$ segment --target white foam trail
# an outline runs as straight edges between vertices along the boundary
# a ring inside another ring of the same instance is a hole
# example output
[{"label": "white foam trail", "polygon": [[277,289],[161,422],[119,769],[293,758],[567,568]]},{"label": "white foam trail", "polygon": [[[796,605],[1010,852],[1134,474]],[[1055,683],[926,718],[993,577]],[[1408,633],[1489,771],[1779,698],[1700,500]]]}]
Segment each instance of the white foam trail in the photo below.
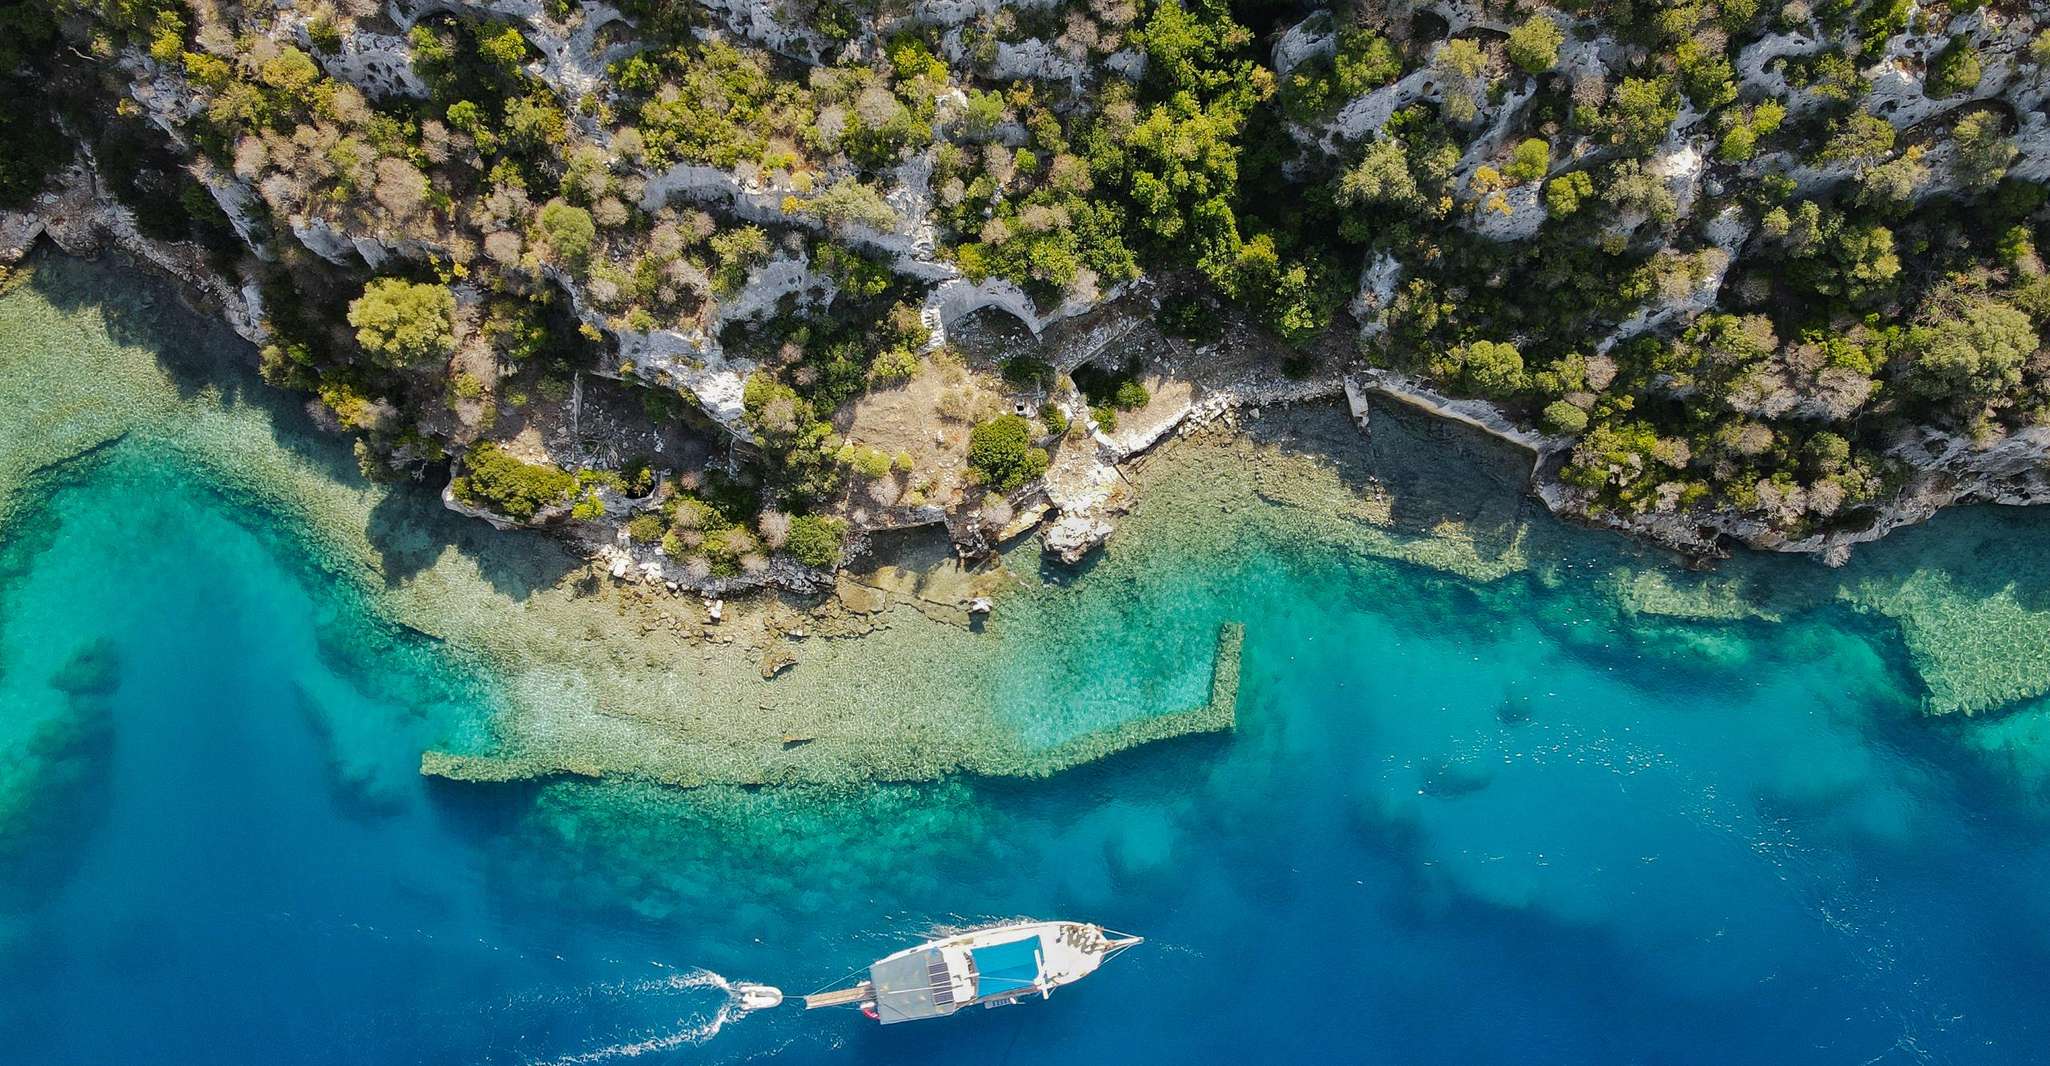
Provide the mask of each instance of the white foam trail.
[{"label": "white foam trail", "polygon": [[710,988],[720,991],[726,998],[708,1018],[675,1031],[536,1062],[535,1066],[572,1066],[638,1057],[651,1053],[704,1044],[717,1035],[725,1025],[753,1013],[741,1001],[731,982],[719,974],[700,969],[659,979],[629,983],[622,990],[628,995]]}]

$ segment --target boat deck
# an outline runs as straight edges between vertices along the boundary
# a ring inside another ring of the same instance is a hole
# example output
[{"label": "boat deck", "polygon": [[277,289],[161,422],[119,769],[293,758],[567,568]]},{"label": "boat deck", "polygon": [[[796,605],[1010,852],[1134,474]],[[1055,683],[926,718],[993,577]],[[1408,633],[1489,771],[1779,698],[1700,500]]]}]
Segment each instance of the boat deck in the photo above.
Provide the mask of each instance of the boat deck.
[{"label": "boat deck", "polygon": [[871,996],[871,986],[866,982],[862,982],[852,987],[804,996],[804,1005],[807,1010],[856,1004]]}]

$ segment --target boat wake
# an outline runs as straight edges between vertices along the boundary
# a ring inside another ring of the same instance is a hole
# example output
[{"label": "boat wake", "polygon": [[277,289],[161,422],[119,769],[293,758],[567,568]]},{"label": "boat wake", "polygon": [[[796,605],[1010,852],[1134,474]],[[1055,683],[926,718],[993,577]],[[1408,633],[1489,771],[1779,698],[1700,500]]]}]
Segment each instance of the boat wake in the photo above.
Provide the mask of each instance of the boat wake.
[{"label": "boat wake", "polygon": [[657,979],[630,983],[616,989],[617,994],[637,999],[703,992],[708,1000],[715,994],[719,999],[709,1012],[677,1018],[675,1026],[590,1050],[530,1061],[531,1066],[579,1066],[621,1059],[632,1059],[653,1053],[703,1045],[719,1034],[725,1026],[756,1011],[748,990],[761,987],[731,980],[707,970],[695,970]]}]

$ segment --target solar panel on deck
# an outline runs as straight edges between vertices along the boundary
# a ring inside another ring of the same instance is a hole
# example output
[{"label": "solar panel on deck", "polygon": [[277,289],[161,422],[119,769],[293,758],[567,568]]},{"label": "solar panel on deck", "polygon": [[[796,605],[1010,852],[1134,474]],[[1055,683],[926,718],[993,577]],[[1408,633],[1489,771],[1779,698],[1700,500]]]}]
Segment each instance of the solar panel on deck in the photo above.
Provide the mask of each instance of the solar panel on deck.
[{"label": "solar panel on deck", "polygon": [[936,965],[944,973],[941,953],[935,948],[881,961],[871,966],[869,973],[879,1019],[885,1025],[949,1014],[956,1008],[949,988],[943,1002],[939,995],[940,989],[934,987],[933,970]]}]

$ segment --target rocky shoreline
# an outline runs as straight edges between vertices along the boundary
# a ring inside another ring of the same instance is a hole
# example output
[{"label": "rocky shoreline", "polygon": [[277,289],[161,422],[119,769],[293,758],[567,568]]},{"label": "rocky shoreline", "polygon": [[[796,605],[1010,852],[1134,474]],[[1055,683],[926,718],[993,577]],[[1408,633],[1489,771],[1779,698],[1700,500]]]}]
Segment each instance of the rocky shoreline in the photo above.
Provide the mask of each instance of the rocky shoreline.
[{"label": "rocky shoreline", "polygon": [[101,189],[98,177],[88,160],[71,165],[25,210],[0,210],[0,272],[11,271],[25,261],[41,239],[59,251],[78,258],[93,259],[111,249],[138,266],[169,280],[197,311],[222,320],[252,344],[263,344],[268,337],[262,325],[263,310],[254,283],[241,279],[232,280],[218,272],[202,250],[191,243],[156,240],[138,230],[133,212]]},{"label": "rocky shoreline", "polygon": [[[1226,341],[1185,352],[1155,330],[1155,344],[1164,357],[1150,371],[1156,383],[1181,387],[1124,432],[1091,431],[1082,456],[1055,464],[1045,479],[1005,499],[1010,519],[992,524],[985,513],[929,513],[852,529],[858,556],[869,535],[926,526],[942,528],[970,564],[1022,536],[1037,535],[1050,559],[1075,566],[1107,541],[1133,503],[1129,467],[1165,441],[1272,405],[1343,400],[1363,432],[1370,432],[1367,396],[1397,402],[1513,445],[1532,456],[1528,494],[1560,518],[1625,534],[1707,565],[1735,548],[1810,555],[1833,567],[1846,563],[1854,546],[1928,519],[1947,507],[1977,503],[2025,506],[2050,502],[2050,427],[2030,427],[1987,444],[1924,427],[1903,434],[1888,452],[1910,473],[1898,491],[1856,526],[1791,538],[1755,517],[1729,511],[1673,510],[1626,516],[1593,508],[1592,494],[1565,484],[1556,477],[1575,438],[1537,433],[1486,400],[1451,397],[1406,374],[1351,362],[1303,379],[1289,378],[1266,365],[1219,357]],[[91,259],[110,250],[171,281],[194,308],[221,320],[254,345],[268,340],[256,282],[223,275],[196,245],[154,239],[138,231],[132,213],[103,191],[89,163],[81,161],[27,210],[0,212],[0,269],[17,266],[41,239],[65,254]],[[622,531],[614,538],[573,535],[570,540],[620,582],[647,584],[652,592],[703,595],[708,606],[724,597],[767,587],[808,595],[832,588],[830,576],[802,566],[776,566],[766,575],[692,581],[626,543]],[[1160,300],[1143,284],[1032,340],[1062,372],[1084,364],[1149,324]],[[465,504],[443,491],[444,506],[503,530],[550,523],[519,523]],[[1261,341],[1242,323],[1235,330],[1248,345]]]},{"label": "rocky shoreline", "polygon": [[[1224,575],[1255,575],[1308,558],[1349,558],[1362,573],[1402,564],[1437,573],[1427,584],[1488,601],[1531,584],[1591,583],[1601,595],[1571,602],[1616,614],[1589,631],[1715,651],[1721,621],[1783,618],[1844,603],[1898,623],[1936,711],[1979,712],[2041,692],[2043,683],[2022,653],[2049,624],[2024,595],[2002,595],[1973,564],[1979,527],[2016,520],[1966,516],[1859,558],[1841,572],[1746,552],[1711,574],[1690,574],[1621,538],[1582,536],[1528,503],[1529,450],[1357,388],[1369,404],[1370,437],[1334,403],[1232,407],[1128,461],[1133,512],[1120,520],[1126,538],[1073,575],[1021,536],[994,566],[967,568],[939,528],[880,533],[870,558],[837,575],[831,596],[766,594],[718,600],[718,621],[700,599],[613,575],[554,536],[505,531],[435,508],[430,492],[334,479],[334,463],[281,467],[279,424],[227,419],[185,444],[176,436],[216,417],[203,390],[128,436],[127,455],[164,448],[202,461],[189,477],[250,479],[247,509],[304,515],[301,534],[280,536],[279,551],[315,553],[321,573],[372,575],[367,594],[401,631],[476,661],[505,688],[486,722],[424,746],[505,776],[605,773],[691,784],[921,779],[959,771],[1005,775],[1044,773],[1128,745],[1214,727],[1215,715],[1159,713],[1214,706],[1225,655],[1214,615],[1185,608]],[[121,268],[57,259],[38,265],[36,288],[71,310],[65,329],[104,323],[93,301],[119,300]],[[109,359],[158,366],[146,340],[94,358],[52,343],[32,344],[23,378],[88,385],[117,399]],[[263,405],[306,432],[291,403],[254,386],[254,375],[221,365],[229,409]],[[74,392],[27,389],[14,410],[71,409]],[[1222,601],[1223,618],[1262,627],[1262,612]],[[348,448],[316,437],[308,452],[346,459]],[[1897,569],[1927,554],[1934,543],[1942,570]],[[166,297],[139,302],[189,319]],[[184,382],[206,380],[204,362],[186,367]],[[966,607],[981,598],[995,610],[979,618]],[[1122,671],[1139,662],[1143,685]]]}]

